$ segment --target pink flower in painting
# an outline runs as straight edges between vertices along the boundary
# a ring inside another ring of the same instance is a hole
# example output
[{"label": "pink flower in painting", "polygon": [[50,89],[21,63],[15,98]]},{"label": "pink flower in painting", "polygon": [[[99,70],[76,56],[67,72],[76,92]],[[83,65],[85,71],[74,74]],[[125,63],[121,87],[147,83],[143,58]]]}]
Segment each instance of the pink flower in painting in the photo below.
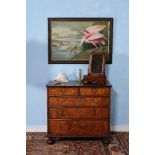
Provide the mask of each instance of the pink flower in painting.
[{"label": "pink flower in painting", "polygon": [[85,29],[84,30],[84,35],[81,41],[80,46],[84,43],[83,42],[92,44],[93,45],[96,47],[97,47],[97,44],[101,46],[106,44],[106,40],[107,40],[103,34],[99,33],[99,32],[105,28],[105,25],[95,25],[90,27],[89,27]]}]

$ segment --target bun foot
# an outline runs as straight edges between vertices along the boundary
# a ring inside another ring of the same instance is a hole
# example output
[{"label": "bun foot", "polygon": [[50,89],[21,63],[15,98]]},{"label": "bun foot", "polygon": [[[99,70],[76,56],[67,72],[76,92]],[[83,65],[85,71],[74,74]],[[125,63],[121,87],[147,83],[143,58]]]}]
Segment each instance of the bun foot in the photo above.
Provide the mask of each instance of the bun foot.
[{"label": "bun foot", "polygon": [[102,139],[102,143],[105,144],[110,144],[111,142],[111,138],[109,137],[105,137]]},{"label": "bun foot", "polygon": [[47,143],[48,144],[55,144],[56,141],[52,138],[48,138]]}]

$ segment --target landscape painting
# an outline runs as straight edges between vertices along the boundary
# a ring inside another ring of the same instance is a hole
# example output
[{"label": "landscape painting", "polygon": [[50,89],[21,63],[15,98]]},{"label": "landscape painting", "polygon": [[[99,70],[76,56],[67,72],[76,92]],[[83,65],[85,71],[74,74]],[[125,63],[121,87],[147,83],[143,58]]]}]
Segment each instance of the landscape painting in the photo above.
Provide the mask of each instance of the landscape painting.
[{"label": "landscape painting", "polygon": [[101,51],[105,53],[105,57],[106,63],[112,63],[112,37],[113,19],[111,18],[58,18],[48,18],[48,61],[50,65],[51,63],[58,64],[58,63],[65,64],[85,64],[89,62],[89,53],[93,52],[94,51]]}]

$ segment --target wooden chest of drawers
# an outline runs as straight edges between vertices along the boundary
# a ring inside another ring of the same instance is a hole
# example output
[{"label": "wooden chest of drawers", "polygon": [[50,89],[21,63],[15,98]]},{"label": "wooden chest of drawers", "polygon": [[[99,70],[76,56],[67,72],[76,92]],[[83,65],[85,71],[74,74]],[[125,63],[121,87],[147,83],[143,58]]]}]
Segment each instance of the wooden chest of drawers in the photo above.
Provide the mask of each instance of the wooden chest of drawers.
[{"label": "wooden chest of drawers", "polygon": [[104,85],[85,84],[79,83],[75,81],[71,81],[67,83],[57,84],[53,81],[54,82],[50,82],[46,85],[47,87],[47,112],[48,136],[52,140],[57,137],[104,137],[108,135],[110,131],[110,104],[111,90],[111,86],[108,82]]}]

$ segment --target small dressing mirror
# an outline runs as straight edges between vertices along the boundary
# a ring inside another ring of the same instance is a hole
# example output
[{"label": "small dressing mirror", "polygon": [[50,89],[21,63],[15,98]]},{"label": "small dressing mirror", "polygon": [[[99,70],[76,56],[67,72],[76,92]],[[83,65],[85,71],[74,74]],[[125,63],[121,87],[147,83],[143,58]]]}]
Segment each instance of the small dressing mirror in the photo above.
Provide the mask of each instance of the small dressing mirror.
[{"label": "small dressing mirror", "polygon": [[84,82],[97,83],[106,83],[105,70],[105,56],[103,52],[101,51],[93,51],[95,52],[91,52],[89,56],[89,62],[88,71],[88,75],[85,75],[83,79]]},{"label": "small dressing mirror", "polygon": [[89,73],[87,74],[104,74],[104,69],[105,71],[104,67],[105,69],[104,53],[102,52],[94,52],[90,54],[89,67]]}]

